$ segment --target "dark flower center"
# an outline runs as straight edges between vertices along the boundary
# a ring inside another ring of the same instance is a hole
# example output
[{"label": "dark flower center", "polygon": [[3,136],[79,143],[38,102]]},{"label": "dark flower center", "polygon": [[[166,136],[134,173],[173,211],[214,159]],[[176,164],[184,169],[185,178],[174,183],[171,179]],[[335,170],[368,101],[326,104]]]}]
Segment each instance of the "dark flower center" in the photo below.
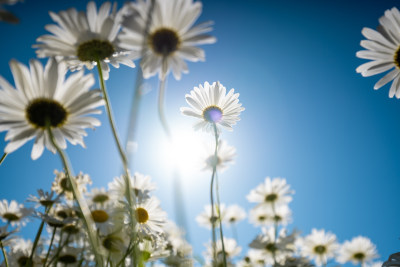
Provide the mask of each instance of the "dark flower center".
[{"label": "dark flower center", "polygon": [[66,109],[58,102],[51,99],[39,98],[34,100],[27,106],[26,111],[26,116],[29,122],[36,127],[41,128],[46,128],[47,124],[52,127],[59,127],[63,125],[67,119],[68,113]]},{"label": "dark flower center", "polygon": [[203,112],[203,118],[207,121],[213,123],[217,123],[221,121],[223,114],[222,110],[219,107],[215,106],[208,106]]},{"label": "dark flower center", "polygon": [[20,219],[20,217],[14,213],[4,213],[3,216],[3,218],[10,222],[15,221],[21,220]]},{"label": "dark flower center", "polygon": [[18,261],[19,266],[26,266],[29,260],[29,257],[27,256],[20,256],[22,257],[18,258],[17,263]]},{"label": "dark flower center", "polygon": [[109,200],[109,198],[107,194],[97,194],[99,195],[95,195],[93,198],[93,202],[98,203],[103,203]]},{"label": "dark flower center", "polygon": [[44,206],[45,207],[47,207],[53,205],[55,201],[51,200],[40,200],[40,204]]},{"label": "dark flower center", "polygon": [[106,41],[98,40],[93,40],[82,43],[78,46],[77,53],[77,57],[78,57],[80,61],[89,61],[93,62],[99,60],[103,60],[111,56],[115,51],[113,46],[110,42]]},{"label": "dark flower center", "polygon": [[107,212],[103,210],[95,210],[91,212],[92,216],[94,221],[98,223],[102,223],[106,222],[109,218],[109,216]]},{"label": "dark flower center", "polygon": [[136,217],[138,222],[142,224],[147,222],[149,218],[148,212],[145,209],[141,208],[137,208],[136,211]]},{"label": "dark flower center", "polygon": [[64,192],[65,191],[72,192],[72,186],[68,178],[66,177],[64,178],[62,178],[60,182],[60,185]]},{"label": "dark flower center", "polygon": [[353,256],[354,258],[360,261],[361,261],[365,258],[365,254],[361,252],[357,252],[359,253],[355,253]]},{"label": "dark flower center", "polygon": [[117,236],[109,235],[103,240],[102,245],[109,251],[114,252],[118,252],[122,251],[123,244],[123,240],[119,237]]},{"label": "dark flower center", "polygon": [[278,198],[277,194],[273,193],[271,194],[270,194],[265,197],[265,201],[268,202],[273,202]]},{"label": "dark flower center", "polygon": [[266,217],[264,216],[260,216],[259,215],[258,220],[262,222],[262,221],[266,220]]},{"label": "dark flower center", "polygon": [[394,64],[398,67],[396,68],[400,68],[400,46],[399,46],[394,55]]},{"label": "dark flower center", "polygon": [[324,254],[326,251],[326,247],[322,245],[318,245],[314,247],[314,252],[318,254]]},{"label": "dark flower center", "polygon": [[62,255],[58,258],[59,262],[64,263],[65,265],[69,264],[73,264],[73,263],[77,262],[77,260],[76,256],[67,254],[66,255]]},{"label": "dark flower center", "polygon": [[178,49],[180,42],[179,38],[176,32],[170,29],[166,28],[162,28],[157,30],[152,34],[150,35],[149,40],[150,45],[155,53],[156,53],[163,56],[167,56],[169,55]]},{"label": "dark flower center", "polygon": [[76,225],[72,224],[67,224],[69,225],[65,225],[62,229],[64,231],[69,234],[75,234],[79,233],[80,230]]},{"label": "dark flower center", "polygon": [[272,252],[270,253],[275,253],[277,251],[277,247],[274,245],[276,244],[270,243],[266,245],[265,248],[266,250]]}]

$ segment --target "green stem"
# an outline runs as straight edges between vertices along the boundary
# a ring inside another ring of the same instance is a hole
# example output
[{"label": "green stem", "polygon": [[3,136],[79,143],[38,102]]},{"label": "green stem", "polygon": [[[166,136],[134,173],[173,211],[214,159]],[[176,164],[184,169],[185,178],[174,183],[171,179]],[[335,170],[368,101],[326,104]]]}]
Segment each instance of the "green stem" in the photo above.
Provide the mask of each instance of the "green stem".
[{"label": "green stem", "polygon": [[158,112],[160,121],[162,125],[163,129],[169,140],[170,141],[172,141],[171,133],[165,116],[164,105],[165,98],[166,78],[162,80],[160,80],[159,85],[159,89],[158,108]]},{"label": "green stem", "polygon": [[[217,264],[216,245],[216,238],[215,227],[214,200],[214,195],[213,191],[214,183],[216,172],[216,162],[213,167],[212,175],[211,179],[210,190],[211,210],[212,226],[212,242],[213,252],[214,264],[212,265],[216,266]],[[218,132],[217,132],[215,123],[214,122],[215,142],[215,148],[214,155],[215,159],[217,157],[218,149]]]},{"label": "green stem", "polygon": [[94,227],[94,222],[91,215],[89,208],[83,197],[78,189],[74,180],[71,172],[72,168],[70,167],[68,159],[64,151],[60,148],[56,142],[50,126],[48,126],[47,129],[50,138],[49,138],[52,144],[56,149],[60,157],[62,162],[65,169],[66,175],[70,183],[73,193],[74,197],[76,200],[83,217],[83,219],[85,226],[88,231],[88,235],[91,246],[98,266],[103,266],[103,260],[99,252],[100,251],[99,246],[99,241],[96,234]]},{"label": "green stem", "polygon": [[52,235],[49,247],[47,252],[46,257],[44,261],[43,266],[46,266],[47,261],[50,254],[51,249],[54,241],[55,235],[57,228],[58,227],[54,227],[52,234]]},{"label": "green stem", "polygon": [[[213,172],[215,175],[216,179],[216,188],[217,204],[218,208],[217,210],[218,214],[219,228],[220,232],[220,236],[222,247],[223,258],[224,266],[226,267],[227,265],[226,255],[224,241],[223,234],[222,221],[220,209],[221,205],[220,203],[219,190],[218,176],[216,171],[218,160],[218,151],[219,139],[218,132],[215,122],[213,125],[215,137],[215,143],[216,143],[215,147],[214,156],[214,161]],[[215,173],[214,171],[215,168]]]},{"label": "green stem", "polygon": [[[116,129],[115,122],[112,111],[111,105],[108,94],[106,89],[104,80],[102,72],[101,64],[100,60],[97,60],[97,68],[100,82],[100,86],[102,91],[105,102],[106,109],[109,121],[110,126],[112,130],[113,136],[117,146],[123,166],[125,173],[124,177],[126,188],[125,192],[125,196],[128,202],[131,221],[131,229],[135,229],[136,223],[136,218],[133,209],[136,200],[133,197],[132,199],[131,190],[132,187],[130,181],[130,176],[128,170],[128,163],[126,155],[123,149]],[[135,254],[136,256],[136,249]]]},{"label": "green stem", "polygon": [[5,159],[8,154],[6,153],[4,153],[0,160],[0,166]]},{"label": "green stem", "polygon": [[[27,267],[28,266],[32,266],[33,264],[33,256],[39,241],[41,234],[42,233],[45,222],[46,221],[42,220],[38,231],[35,238],[31,252],[30,257],[28,261]],[[45,213],[47,215],[51,209],[51,205],[48,209],[47,207]]]},{"label": "green stem", "polygon": [[[274,247],[276,247],[276,244],[278,236],[278,225],[276,219],[274,222]],[[274,265],[272,266],[276,267],[277,265],[276,256],[274,251],[273,253],[273,255]],[[272,208],[274,219],[276,216],[275,206],[273,202],[272,204]]]},{"label": "green stem", "polygon": [[3,254],[4,260],[6,267],[9,267],[8,262],[7,255],[3,245],[2,241],[0,241],[0,246]]}]

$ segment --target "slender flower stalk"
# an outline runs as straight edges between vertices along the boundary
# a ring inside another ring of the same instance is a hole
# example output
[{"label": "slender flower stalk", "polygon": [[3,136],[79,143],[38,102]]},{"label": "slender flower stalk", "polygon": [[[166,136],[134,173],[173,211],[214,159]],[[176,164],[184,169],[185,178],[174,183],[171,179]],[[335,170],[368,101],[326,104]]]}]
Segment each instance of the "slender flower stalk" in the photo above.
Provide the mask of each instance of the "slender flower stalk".
[{"label": "slender flower stalk", "polygon": [[4,153],[0,160],[0,166],[5,159],[7,155],[7,153]]},{"label": "slender flower stalk", "polygon": [[159,81],[159,89],[158,108],[158,112],[160,121],[162,125],[163,129],[169,140],[170,142],[172,138],[171,134],[165,115],[164,105],[165,99],[166,79],[164,79]]},{"label": "slender flower stalk", "polygon": [[222,224],[222,220],[220,208],[221,207],[219,193],[219,186],[218,177],[217,173],[215,174],[216,178],[216,187],[217,205],[218,207],[217,212],[219,224],[220,236],[222,248],[224,264],[225,267],[227,266],[226,253],[225,248],[223,231]]},{"label": "slender flower stalk", "polygon": [[55,236],[55,235],[57,228],[58,227],[54,227],[52,234],[51,240],[49,245],[45,260],[44,259],[43,266],[46,266],[47,261],[49,257],[54,240]]},{"label": "slender flower stalk", "polygon": [[0,245],[4,259],[5,265],[7,267],[9,267],[8,262],[7,255],[3,245],[2,241],[0,241]]},{"label": "slender flower stalk", "polygon": [[[27,267],[28,266],[32,266],[33,262],[33,256],[35,252],[37,246],[42,232],[43,230],[44,224],[45,222],[43,218],[42,221],[40,225],[39,229],[36,235],[32,248],[28,263]],[[48,208],[46,208],[45,214],[47,215],[51,208],[51,206]]]},{"label": "slender flower stalk", "polygon": [[49,137],[51,143],[57,151],[60,156],[62,162],[64,166],[66,175],[70,183],[73,193],[74,197],[77,201],[78,205],[83,217],[83,220],[88,232],[89,241],[91,245],[98,266],[103,266],[103,260],[99,252],[99,244],[94,227],[94,223],[89,209],[83,197],[77,187],[71,175],[71,169],[69,165],[67,157],[64,152],[60,148],[56,142],[50,126],[48,121],[47,124],[47,129],[50,139]]}]

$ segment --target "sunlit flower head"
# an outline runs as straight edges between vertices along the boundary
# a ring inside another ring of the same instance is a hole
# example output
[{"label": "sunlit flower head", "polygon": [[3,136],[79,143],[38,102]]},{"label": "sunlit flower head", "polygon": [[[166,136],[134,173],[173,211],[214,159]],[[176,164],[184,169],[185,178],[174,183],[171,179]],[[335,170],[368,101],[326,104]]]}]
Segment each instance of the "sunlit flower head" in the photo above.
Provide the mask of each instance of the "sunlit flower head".
[{"label": "sunlit flower head", "polygon": [[[74,198],[72,187],[72,186],[69,179],[65,173],[64,172],[60,172],[56,169],[54,172],[56,176],[54,182],[53,181],[51,190],[58,194],[62,194],[69,200],[73,200]],[[79,174],[72,178],[78,190],[83,193],[87,191],[86,185],[92,184],[92,182],[88,174],[83,174],[81,171]]]},{"label": "sunlit flower head", "polygon": [[291,195],[295,192],[289,188],[291,187],[286,183],[286,179],[277,177],[272,179],[270,177],[266,177],[265,182],[261,184],[251,191],[247,197],[248,201],[257,203],[277,206],[278,205],[285,205],[291,201],[292,199]]},{"label": "sunlit flower head", "polygon": [[166,221],[166,214],[160,207],[160,202],[156,197],[152,197],[147,199],[142,203],[138,203],[134,205],[134,210],[136,218],[136,231],[142,234],[151,236],[159,234],[163,232],[162,227]]},{"label": "sunlit flower head", "polygon": [[196,215],[196,220],[199,225],[205,227],[211,230],[213,223],[216,227],[219,223],[219,219],[218,212],[220,213],[220,217],[221,221],[224,221],[225,216],[226,212],[226,208],[225,204],[222,203],[220,206],[216,205],[214,205],[214,209],[212,211],[211,205],[207,205],[204,207],[204,211],[197,216]]},{"label": "sunlit flower head", "polygon": [[[8,266],[27,266],[28,260],[29,260],[33,245],[31,241],[20,238],[19,238],[12,240],[12,245],[10,246],[11,248],[9,255],[7,255],[8,259]],[[36,252],[33,257],[33,266],[40,266],[40,259],[37,254]]]},{"label": "sunlit flower head", "polygon": [[103,72],[104,79],[108,80],[109,74],[109,63],[118,69],[120,63],[131,67],[135,66],[132,61],[132,55],[121,47],[117,37],[120,31],[121,25],[121,20],[123,15],[122,10],[116,12],[116,5],[112,8],[110,2],[104,2],[97,12],[96,3],[92,1],[87,4],[87,12],[78,12],[74,7],[58,13],[50,12],[50,17],[58,24],[50,24],[45,27],[51,34],[41,36],[36,40],[40,43],[35,45],[36,51],[38,57],[50,57],[55,56],[58,60],[65,61],[71,70],[80,69],[85,65],[88,69],[92,69],[96,64],[96,60],[100,61]]},{"label": "sunlit flower head", "polygon": [[[224,236],[224,245],[226,256],[226,257],[228,261],[235,257],[239,255],[242,249],[238,245],[235,239],[229,238],[225,238]],[[223,266],[223,253],[222,244],[221,240],[217,240],[215,247],[217,258],[217,263],[221,263],[216,265],[218,266]],[[210,244],[207,244],[207,250],[205,255],[207,259],[212,260],[213,256],[213,248],[212,243],[208,243]]]},{"label": "sunlit flower head", "polygon": [[221,139],[218,143],[217,155],[215,158],[215,145],[208,146],[204,169],[207,170],[207,169],[212,171],[214,166],[216,166],[217,170],[220,171],[224,171],[228,166],[228,164],[233,163],[233,160],[236,155],[236,149],[233,147],[228,145],[226,141],[222,140]]},{"label": "sunlit flower head", "polygon": [[370,241],[370,239],[362,236],[358,236],[349,241],[345,241],[340,247],[338,252],[337,261],[343,264],[350,261],[354,264],[369,263],[374,259],[378,257],[375,245]]},{"label": "sunlit flower head", "polygon": [[322,230],[313,229],[310,235],[304,237],[297,240],[297,244],[300,246],[301,254],[302,256],[307,257],[314,260],[317,266],[326,265],[329,259],[335,257],[337,251],[339,247],[339,245],[336,240],[336,236],[333,234],[322,229]]},{"label": "sunlit flower head", "polygon": [[113,265],[119,261],[125,252],[129,245],[129,238],[126,237],[128,233],[124,231],[124,228],[119,225],[110,226],[102,230],[100,234],[101,252],[105,257],[109,257]]},{"label": "sunlit flower head", "polygon": [[213,131],[214,125],[219,125],[229,130],[233,130],[232,127],[236,122],[240,120],[239,115],[244,109],[239,102],[239,93],[234,94],[234,89],[232,89],[226,94],[226,88],[219,82],[215,82],[211,85],[205,81],[204,86],[200,84],[199,87],[194,87],[190,94],[186,94],[186,100],[190,107],[182,107],[181,112],[185,115],[195,117],[201,121],[194,125],[195,130],[202,129],[208,132]]},{"label": "sunlit flower head", "polygon": [[116,222],[120,222],[124,221],[124,210],[122,204],[117,201],[113,202],[108,202],[107,204],[101,203],[91,203],[89,206],[90,211],[92,218],[95,223],[97,228],[101,231],[105,228],[115,224]]},{"label": "sunlit flower head", "polygon": [[[137,172],[135,172],[134,176],[129,175],[131,190],[132,195],[137,197],[139,202],[150,197],[149,194],[152,190],[153,192],[156,188],[156,184],[151,181],[151,176],[141,174]],[[124,196],[126,189],[126,185],[124,176],[119,177],[115,177],[112,182],[108,183],[109,192],[117,196]]]},{"label": "sunlit flower head", "polygon": [[[203,50],[197,47],[198,45],[215,43],[216,39],[206,33],[212,30],[211,26],[213,22],[206,22],[193,27],[202,10],[202,3],[189,0],[155,0],[152,8],[152,1],[148,0],[140,0],[126,5],[127,12],[131,14],[124,20],[124,28],[120,38],[122,47],[142,55],[141,65],[143,72],[143,77],[148,78],[159,72],[159,79],[164,80],[171,70],[176,80],[180,80],[182,72],[187,74],[188,68],[185,60],[194,62],[205,60],[205,54]],[[153,10],[150,21],[148,15],[151,8]],[[148,28],[148,35],[144,34]],[[148,21],[152,22],[148,27]]]},{"label": "sunlit flower head", "polygon": [[16,150],[28,141],[35,138],[31,156],[34,160],[41,156],[45,146],[55,154],[56,150],[52,144],[47,129],[51,128],[56,143],[62,149],[67,148],[66,139],[73,145],[79,144],[84,147],[83,136],[87,135],[84,129],[101,125],[99,120],[85,115],[102,113],[96,108],[104,104],[99,90],[89,90],[94,83],[93,75],[84,75],[83,71],[77,72],[65,79],[66,68],[64,64],[59,64],[51,57],[44,68],[38,60],[30,60],[30,70],[24,65],[14,60],[9,63],[15,80],[16,89],[0,76],[0,131],[7,131],[5,139],[9,142],[5,148],[5,153],[10,153]]},{"label": "sunlit flower head", "polygon": [[112,193],[108,191],[107,192],[105,188],[91,188],[89,192],[86,193],[87,201],[88,201],[88,205],[94,204],[101,205],[106,205],[118,199],[118,195]]},{"label": "sunlit flower head", "polygon": [[46,192],[41,189],[39,189],[38,191],[37,189],[38,195],[39,196],[30,195],[30,196],[27,200],[28,202],[32,202],[36,203],[36,208],[42,206],[46,208],[53,206],[54,204],[59,202],[59,196],[54,196],[55,192],[54,191],[48,192]]},{"label": "sunlit flower head", "polygon": [[389,92],[389,97],[397,96],[395,97],[400,99],[400,27],[400,12],[395,6],[390,10],[386,10],[383,16],[379,19],[380,25],[378,31],[368,28],[363,28],[362,33],[368,40],[361,40],[361,46],[367,50],[358,51],[356,54],[357,57],[370,60],[372,60],[359,66],[356,71],[366,77],[382,73],[391,70],[375,84],[374,89],[378,89],[392,81],[392,82]]},{"label": "sunlit flower head", "polygon": [[276,224],[279,225],[287,225],[291,220],[291,211],[287,205],[280,205],[276,207],[272,207],[271,205],[259,205],[250,210],[249,218],[250,222],[256,226],[272,226]]},{"label": "sunlit flower head", "polygon": [[238,205],[229,205],[227,207],[223,217],[224,222],[230,224],[234,224],[246,218],[246,214],[245,210]]},{"label": "sunlit flower head", "polygon": [[240,267],[263,267],[266,265],[265,260],[265,256],[263,251],[259,249],[250,249],[247,251],[247,255],[246,255],[243,260],[239,261],[237,266]]},{"label": "sunlit flower head", "polygon": [[8,223],[12,226],[15,226],[26,225],[26,220],[28,216],[32,213],[32,209],[25,208],[23,204],[19,204],[15,201],[13,200],[8,203],[8,201],[4,199],[0,202],[0,216],[2,221]]}]

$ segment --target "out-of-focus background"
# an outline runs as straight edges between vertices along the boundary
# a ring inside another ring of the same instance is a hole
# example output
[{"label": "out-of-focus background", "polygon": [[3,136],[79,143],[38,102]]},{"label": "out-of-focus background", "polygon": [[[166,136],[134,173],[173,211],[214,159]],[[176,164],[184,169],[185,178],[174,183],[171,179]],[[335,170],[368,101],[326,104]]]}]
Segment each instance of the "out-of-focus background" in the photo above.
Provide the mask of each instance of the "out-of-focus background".
[{"label": "out-of-focus background", "polygon": [[[193,87],[206,82],[220,81],[223,85],[240,93],[240,101],[246,109],[232,132],[223,132],[221,137],[238,150],[235,164],[219,175],[221,200],[225,204],[238,204],[248,210],[255,205],[247,202],[246,195],[267,177],[285,177],[295,192],[292,204],[293,222],[288,228],[301,230],[303,235],[309,234],[312,228],[325,229],[336,234],[340,243],[359,235],[368,236],[377,247],[381,260],[386,260],[389,254],[400,251],[400,203],[399,199],[400,175],[400,100],[388,98],[388,85],[375,92],[372,87],[382,75],[365,78],[355,72],[356,67],[367,61],[356,58],[355,53],[362,49],[358,43],[365,38],[360,34],[363,27],[376,28],[383,12],[399,3],[395,0],[375,1],[297,1],[293,0],[277,1],[203,0],[203,14],[198,21],[214,20],[215,24],[212,34],[218,38],[217,44],[203,46],[206,52],[206,62],[188,64],[190,72],[177,81],[171,76],[167,79],[166,114],[174,136],[182,143],[171,148],[162,130],[157,113],[158,79],[154,77],[146,81],[147,92],[142,98],[137,128],[137,151],[134,156],[132,171],[150,175],[157,184],[156,194],[171,219],[176,219],[177,210],[174,203],[173,164],[177,162],[182,182],[183,197],[181,201],[180,216],[185,216],[187,232],[196,254],[200,255],[210,238],[209,230],[198,226],[194,219],[209,202],[209,186],[211,173],[202,171],[197,167],[195,159],[206,143],[213,143],[212,136],[191,130],[195,120],[181,115],[179,108],[187,105],[184,97]],[[36,55],[32,46],[40,35],[47,33],[43,26],[53,23],[47,11],[61,11],[72,7],[86,11],[86,1],[75,0],[41,1],[26,0],[11,6],[3,6],[21,18],[19,25],[0,23],[0,75],[14,84],[8,63],[12,58],[26,64]],[[7,157],[0,169],[0,198],[22,202],[39,188],[49,190],[54,177],[53,170],[62,168],[59,157],[46,150],[37,161],[30,160],[32,141]],[[94,187],[105,187],[115,177],[121,175],[121,164],[104,111],[99,117],[103,126],[89,131],[85,141],[87,149],[70,145],[67,150],[76,173],[80,171],[90,174]],[[119,69],[111,69],[108,87],[120,135],[125,141],[137,70],[123,66]],[[239,241],[243,251],[260,230],[245,221],[238,224]],[[31,238],[37,228],[38,223],[29,225],[22,233]],[[0,151],[6,146],[4,131],[0,136]],[[227,227],[224,232],[230,237],[232,231]]]}]

